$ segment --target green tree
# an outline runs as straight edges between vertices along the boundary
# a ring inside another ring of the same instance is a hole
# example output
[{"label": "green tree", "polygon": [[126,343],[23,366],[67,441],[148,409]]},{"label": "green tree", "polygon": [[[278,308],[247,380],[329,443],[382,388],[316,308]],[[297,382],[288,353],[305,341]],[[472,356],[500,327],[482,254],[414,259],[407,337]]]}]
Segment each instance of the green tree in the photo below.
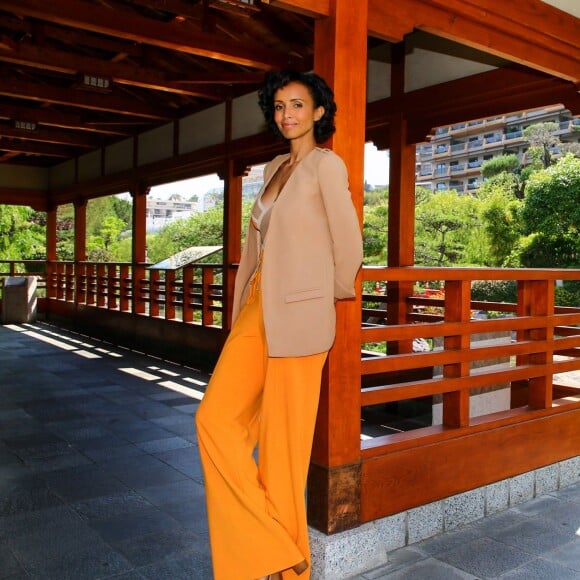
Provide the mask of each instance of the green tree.
[{"label": "green tree", "polygon": [[115,215],[108,215],[101,222],[99,230],[99,234],[103,241],[104,249],[109,250],[113,242],[117,241],[125,225],[121,219]]},{"label": "green tree", "polygon": [[528,182],[526,199],[522,211],[524,232],[530,236],[521,256],[523,265],[530,267],[577,267],[580,263],[580,160],[570,153],[553,166],[533,174]]},{"label": "green tree", "polygon": [[46,255],[46,245],[45,228],[40,219],[38,214],[28,207],[18,206],[0,205],[0,259],[7,260],[36,259],[43,259]]},{"label": "green tree", "polygon": [[495,180],[485,184],[485,191],[482,197],[482,212],[481,216],[485,234],[487,239],[487,244],[489,255],[489,265],[496,266],[503,266],[508,258],[512,253],[522,233],[521,210],[523,202],[514,195],[511,188],[506,188],[503,180]]},{"label": "green tree", "polygon": [[442,266],[448,264],[459,264],[466,258],[466,252],[473,234],[480,228],[479,211],[480,204],[478,200],[470,196],[459,195],[454,191],[433,193],[427,200],[417,206],[416,211],[416,260],[418,264]]},{"label": "green tree", "polygon": [[124,229],[130,229],[132,225],[132,202],[126,199],[115,196],[110,197],[112,207],[116,216],[123,221],[124,225]]},{"label": "green tree", "polygon": [[538,123],[529,126],[523,130],[523,134],[530,144],[527,154],[530,158],[540,161],[544,168],[548,168],[552,162],[552,149],[561,144],[559,137],[554,134],[559,128],[558,123],[552,122]]},{"label": "green tree", "polygon": [[57,258],[60,260],[74,260],[74,208],[72,204],[59,205],[57,209]]},{"label": "green tree", "polygon": [[381,204],[377,204],[364,207],[363,238],[364,260],[366,264],[387,264],[387,258],[388,203],[386,199]]},{"label": "green tree", "polygon": [[482,164],[481,171],[483,178],[488,179],[501,173],[513,173],[519,169],[520,169],[520,161],[515,153],[492,158]]},{"label": "green tree", "polygon": [[223,244],[223,206],[215,206],[207,211],[193,215],[189,218],[175,221],[167,225],[156,234],[148,239],[148,253],[150,261],[155,262],[161,261],[169,256],[192,246],[217,245]]}]

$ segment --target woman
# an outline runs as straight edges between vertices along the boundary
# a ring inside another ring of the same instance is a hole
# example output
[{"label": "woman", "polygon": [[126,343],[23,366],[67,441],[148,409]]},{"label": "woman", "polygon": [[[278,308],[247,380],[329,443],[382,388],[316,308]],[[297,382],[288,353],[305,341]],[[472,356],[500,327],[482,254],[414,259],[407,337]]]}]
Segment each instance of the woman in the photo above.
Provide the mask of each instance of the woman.
[{"label": "woman", "polygon": [[[316,147],[333,133],[336,108],[331,90],[320,76],[286,71],[268,73],[258,98],[268,125],[289,143],[290,153],[278,156],[265,167],[264,184],[254,205],[235,285],[233,326],[196,417],[199,445],[205,479],[214,574],[216,580],[269,580],[308,577],[310,556],[304,494],[319,396],[322,369],[335,335],[335,300],[354,297],[354,280],[362,260],[362,243],[359,223],[350,196],[345,165],[334,152]],[[257,445],[258,461],[253,460]]]}]

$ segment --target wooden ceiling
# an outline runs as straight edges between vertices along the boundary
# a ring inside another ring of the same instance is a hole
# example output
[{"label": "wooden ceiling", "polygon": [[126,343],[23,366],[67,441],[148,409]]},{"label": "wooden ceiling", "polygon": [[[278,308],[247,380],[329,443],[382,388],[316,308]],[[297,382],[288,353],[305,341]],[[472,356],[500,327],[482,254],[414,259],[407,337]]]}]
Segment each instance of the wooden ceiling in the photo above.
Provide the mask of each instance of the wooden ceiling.
[{"label": "wooden ceiling", "polygon": [[[329,14],[329,0],[0,0],[0,163],[49,167],[256,89],[267,69],[289,67],[307,71],[313,67],[315,17]],[[448,53],[461,58],[468,47],[490,58],[499,58],[541,72],[538,78],[532,73],[517,91],[539,91],[553,74],[557,91],[561,85],[577,99],[571,108],[576,114],[580,79],[577,0],[548,0],[562,12],[536,0],[510,0],[509,4],[489,0],[369,0],[369,54],[389,53],[392,43],[407,42],[423,49],[417,32],[455,43]],[[446,108],[446,117],[434,113],[432,86],[414,96],[429,107],[422,132],[449,120],[449,110],[460,110],[446,88],[438,103]],[[469,92],[481,110],[482,91],[463,85],[453,95],[464,100]],[[502,80],[501,90],[513,93]],[[543,92],[536,100],[543,105]]]},{"label": "wooden ceiling", "polygon": [[313,43],[313,21],[302,15],[272,7],[254,0],[48,0],[0,0],[0,163],[49,166],[257,88],[266,69],[289,66],[302,70],[312,67]]}]

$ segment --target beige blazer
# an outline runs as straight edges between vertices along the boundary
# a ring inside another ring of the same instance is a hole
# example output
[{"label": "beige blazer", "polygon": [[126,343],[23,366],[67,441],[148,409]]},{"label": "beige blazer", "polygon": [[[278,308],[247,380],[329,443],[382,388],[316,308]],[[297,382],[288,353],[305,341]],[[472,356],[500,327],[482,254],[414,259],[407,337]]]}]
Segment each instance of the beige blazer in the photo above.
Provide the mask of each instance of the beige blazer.
[{"label": "beige blazer", "polygon": [[[333,345],[335,334],[335,299],[355,297],[354,280],[363,258],[361,230],[348,187],[347,172],[343,160],[330,150],[316,148],[305,156],[290,176],[273,207],[263,251],[261,281],[264,324],[269,357],[299,357],[327,351]],[[260,250],[258,233],[250,223],[236,279],[233,310],[233,322],[246,300],[251,277],[257,267]],[[275,157],[264,169],[264,190],[279,167],[290,155],[286,154]]]}]

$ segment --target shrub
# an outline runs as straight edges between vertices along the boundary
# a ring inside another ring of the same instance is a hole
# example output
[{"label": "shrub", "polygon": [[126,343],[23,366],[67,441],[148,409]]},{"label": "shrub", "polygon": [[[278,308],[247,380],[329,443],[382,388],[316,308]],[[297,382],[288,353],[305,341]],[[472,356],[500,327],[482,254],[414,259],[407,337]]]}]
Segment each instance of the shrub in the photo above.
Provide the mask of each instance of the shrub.
[{"label": "shrub", "polygon": [[517,300],[517,285],[516,281],[510,280],[477,280],[472,283],[471,293],[472,295],[472,300],[495,302],[504,302],[515,303]]}]

